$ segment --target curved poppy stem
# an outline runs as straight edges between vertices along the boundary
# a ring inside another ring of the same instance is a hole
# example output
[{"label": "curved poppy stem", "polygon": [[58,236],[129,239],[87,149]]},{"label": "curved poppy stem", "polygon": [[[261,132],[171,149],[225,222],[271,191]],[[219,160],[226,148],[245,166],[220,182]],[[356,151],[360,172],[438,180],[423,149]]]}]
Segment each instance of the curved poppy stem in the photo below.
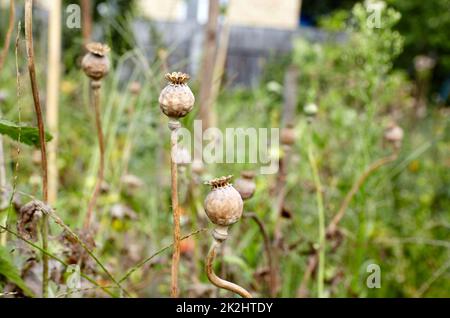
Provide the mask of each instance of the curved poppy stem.
[{"label": "curved poppy stem", "polygon": [[216,286],[220,288],[228,290],[237,294],[244,298],[252,298],[252,295],[246,290],[242,287],[238,285],[220,278],[215,274],[213,269],[213,265],[217,252],[223,241],[219,241],[215,239],[214,240],[207,256],[206,268],[207,276],[211,283]]}]

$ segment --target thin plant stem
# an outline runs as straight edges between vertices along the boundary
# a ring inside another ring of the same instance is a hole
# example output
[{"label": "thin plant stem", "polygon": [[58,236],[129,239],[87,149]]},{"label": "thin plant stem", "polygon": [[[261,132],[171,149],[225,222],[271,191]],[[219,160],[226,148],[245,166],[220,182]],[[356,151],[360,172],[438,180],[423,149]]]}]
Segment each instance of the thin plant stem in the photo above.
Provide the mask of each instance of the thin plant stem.
[{"label": "thin plant stem", "polygon": [[[358,179],[354,183],[350,190],[347,194],[342,202],[338,211],[333,218],[329,224],[326,229],[326,235],[332,237],[336,233],[339,223],[342,219],[347,209],[353,198],[358,192],[361,187],[368,178],[370,176],[376,171],[383,166],[394,161],[398,159],[398,153],[394,151],[394,153],[386,157],[377,160],[367,167]],[[318,255],[319,254],[315,253],[309,257],[308,262],[308,266],[304,273],[300,286],[298,290],[298,296],[302,297],[306,295],[307,284],[309,280],[316,268],[318,263]]]},{"label": "thin plant stem", "polygon": [[322,188],[319,175],[316,159],[314,155],[312,137],[308,149],[308,157],[311,167],[316,190],[316,202],[318,211],[319,231],[319,249],[318,272],[317,280],[318,288],[318,297],[323,299],[324,295],[324,281],[325,259],[325,246],[326,242],[325,235],[325,219],[323,203]]},{"label": "thin plant stem", "polygon": [[206,268],[207,276],[211,283],[216,286],[220,288],[228,290],[239,295],[244,298],[252,298],[252,295],[246,290],[242,287],[234,283],[225,280],[218,277],[214,272],[213,266],[214,262],[217,252],[220,248],[222,243],[214,239],[207,256],[206,264]]},{"label": "thin plant stem", "polygon": [[61,49],[61,0],[53,0],[50,4],[49,12],[48,35],[48,61],[53,61],[47,65],[47,94],[46,113],[47,127],[54,138],[48,144],[48,203],[53,205],[57,201],[58,185],[58,167],[57,163],[58,145],[58,118],[60,71]]},{"label": "thin plant stem", "polygon": [[276,272],[274,265],[271,241],[263,223],[256,213],[252,212],[248,212],[243,215],[247,218],[251,218],[257,225],[263,237],[264,247],[268,264],[269,270],[269,289],[271,298],[276,296],[277,277]]},{"label": "thin plant stem", "polygon": [[83,43],[84,45],[88,44],[91,38],[92,28],[92,5],[91,0],[81,0],[82,26],[82,31]]},{"label": "thin plant stem", "polygon": [[363,173],[353,184],[351,190],[347,194],[342,202],[338,211],[332,220],[327,228],[327,233],[331,234],[337,229],[337,225],[343,217],[349,205],[353,198],[359,190],[369,176],[375,171],[381,167],[387,164],[396,160],[398,156],[396,152],[384,158],[379,159],[371,164]]},{"label": "thin plant stem", "polygon": [[[127,279],[133,273],[154,258],[168,249],[174,246],[174,243],[171,243],[171,244],[164,247],[159,250],[150,256],[143,260],[138,263],[130,269],[127,272],[119,281],[119,283],[121,283]],[[207,230],[206,228],[202,228],[202,229],[197,230],[180,238],[180,242],[188,238],[198,234]]]},{"label": "thin plant stem", "polygon": [[216,57],[216,49],[217,29],[220,12],[220,5],[219,0],[209,0],[208,19],[206,26],[205,35],[204,52],[202,60],[201,74],[200,97],[199,106],[200,104],[199,116],[202,121],[202,128],[204,132],[211,124],[211,119],[212,91],[214,79],[214,73]]},{"label": "thin plant stem", "polygon": [[181,124],[177,121],[170,121],[169,124],[169,128],[171,132],[171,197],[173,213],[173,236],[174,246],[172,258],[171,273],[171,297],[175,298],[179,296],[178,281],[179,262],[180,256],[180,213],[178,201],[178,191],[177,164],[175,160],[178,138],[177,130],[180,128]]},{"label": "thin plant stem", "polygon": [[128,174],[129,164],[131,156],[132,150],[134,133],[136,129],[136,125],[135,120],[139,114],[140,113],[135,110],[138,99],[138,97],[133,94],[131,101],[129,116],[129,120],[130,124],[127,131],[126,136],[126,140],[125,145],[123,149],[122,162],[123,162],[122,167],[122,176]]},{"label": "thin plant stem", "polygon": [[[21,148],[20,149],[21,133],[21,129],[19,125],[19,128],[17,139],[18,143],[16,149],[16,161],[14,165],[13,174],[12,189],[11,194],[9,200],[9,208],[4,221],[4,225],[8,226],[14,198],[17,189],[18,171],[19,171]],[[15,55],[16,77],[16,94],[18,110],[18,120],[19,124],[21,123],[21,104],[20,99],[21,95],[21,91],[20,72],[18,58],[18,50],[21,31],[21,21],[19,21],[17,31],[15,43]],[[7,237],[7,232],[0,231],[0,241],[2,245],[6,245]],[[2,191],[6,191],[9,189],[3,188]]]},{"label": "thin plant stem", "polygon": [[15,13],[15,5],[14,0],[10,0],[9,20],[8,27],[5,38],[5,42],[2,50],[0,54],[0,74],[2,70],[9,50],[12,33],[14,29]]},{"label": "thin plant stem", "polygon": [[423,296],[428,290],[434,282],[450,268],[450,259],[448,259],[442,266],[438,268],[426,282],[417,290],[416,295],[417,298],[423,297]]},{"label": "thin plant stem", "polygon": [[112,275],[95,255],[86,245],[80,237],[74,232],[63,222],[61,218],[54,213],[53,209],[42,209],[43,215],[48,214],[53,220],[73,237],[100,267],[105,273],[108,277],[125,295],[129,296],[129,294]]},{"label": "thin plant stem", "polygon": [[[17,233],[4,226],[0,225],[0,228],[16,237],[32,247],[38,250],[43,254],[47,255],[61,264],[66,267],[70,266],[60,258],[37,245],[23,237]],[[97,283],[95,279],[92,278],[81,272],[80,271],[80,275],[91,283],[99,288],[101,288],[104,292],[113,297],[117,297],[115,295],[106,289],[107,288],[111,288],[109,287],[102,286]]]},{"label": "thin plant stem", "polygon": [[96,183],[89,203],[84,225],[84,229],[89,229],[91,225],[93,218],[93,210],[94,210],[104,177],[105,153],[104,139],[101,120],[100,91],[100,81],[92,81],[91,84],[93,102],[93,106],[95,113],[95,120],[97,135],[100,156],[100,160],[99,165]]},{"label": "thin plant stem", "polygon": [[[48,202],[48,184],[47,161],[44,124],[40,102],[38,85],[37,84],[34,57],[34,53],[32,31],[32,12],[33,0],[25,0],[25,30],[26,46],[28,62],[28,67],[30,78],[33,97],[39,132],[39,136],[41,156],[42,184],[42,189],[44,202]],[[48,255],[43,253],[43,273],[42,290],[44,299],[48,296],[48,286],[49,282],[48,271]],[[42,221],[42,243],[44,251],[48,249],[48,218],[44,214]]]},{"label": "thin plant stem", "polygon": [[79,292],[82,292],[95,290],[100,288],[105,289],[111,289],[118,288],[115,286],[93,286],[95,287],[78,288],[56,295],[55,298],[63,298]]}]

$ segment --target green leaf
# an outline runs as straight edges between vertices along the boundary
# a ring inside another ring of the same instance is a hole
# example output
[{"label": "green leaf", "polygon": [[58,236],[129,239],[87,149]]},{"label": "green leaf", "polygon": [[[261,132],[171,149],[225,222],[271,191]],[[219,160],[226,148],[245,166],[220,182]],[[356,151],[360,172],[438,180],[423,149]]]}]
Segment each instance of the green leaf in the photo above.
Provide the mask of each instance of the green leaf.
[{"label": "green leaf", "polygon": [[18,269],[14,266],[10,255],[5,247],[0,246],[0,277],[3,276],[8,280],[18,286],[24,293],[26,295],[30,297],[34,297],[33,293],[27,286],[20,276]]},{"label": "green leaf", "polygon": [[[38,147],[39,145],[39,132],[38,128],[25,125],[26,124],[20,124],[3,119],[0,119],[0,134],[9,136],[12,140],[19,141],[19,134],[20,136],[20,142],[28,145]],[[53,137],[47,132],[45,138],[46,142],[50,141]]]}]

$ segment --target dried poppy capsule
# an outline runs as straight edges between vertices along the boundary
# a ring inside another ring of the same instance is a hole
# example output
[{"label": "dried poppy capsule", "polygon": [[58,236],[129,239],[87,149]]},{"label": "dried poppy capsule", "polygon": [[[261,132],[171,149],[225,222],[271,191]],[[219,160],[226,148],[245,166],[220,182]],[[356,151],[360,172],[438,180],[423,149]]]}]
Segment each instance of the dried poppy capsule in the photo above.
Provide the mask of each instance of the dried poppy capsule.
[{"label": "dried poppy capsule", "polygon": [[236,179],[235,183],[234,184],[234,188],[238,191],[244,201],[252,197],[255,191],[256,187],[256,185],[254,181],[255,173],[252,171],[242,171],[241,174],[241,178]]},{"label": "dried poppy capsule", "polygon": [[110,62],[106,54],[111,50],[107,45],[100,43],[93,42],[86,45],[86,49],[89,50],[83,58],[81,63],[83,71],[85,72],[87,76],[96,81],[101,80],[109,72],[110,66]]},{"label": "dried poppy capsule", "polygon": [[163,113],[169,117],[174,118],[178,118],[186,116],[192,109],[195,101],[195,98],[191,90],[187,84],[186,84],[190,77],[186,74],[179,72],[173,72],[165,75],[165,77],[169,82],[163,89],[160,94],[159,99],[160,107]]},{"label": "dried poppy capsule", "polygon": [[294,144],[296,139],[295,130],[292,124],[290,124],[281,130],[280,139],[281,144],[286,145],[292,145]]},{"label": "dried poppy capsule", "polygon": [[391,123],[384,133],[384,139],[394,145],[394,147],[398,149],[401,145],[403,138],[404,134],[403,129],[396,124],[395,123]]},{"label": "dried poppy capsule", "polygon": [[242,215],[243,209],[243,201],[239,193],[229,182],[233,176],[229,176],[217,178],[207,182],[212,188],[204,202],[205,211],[211,221],[215,224],[224,227],[231,225],[237,222]]}]

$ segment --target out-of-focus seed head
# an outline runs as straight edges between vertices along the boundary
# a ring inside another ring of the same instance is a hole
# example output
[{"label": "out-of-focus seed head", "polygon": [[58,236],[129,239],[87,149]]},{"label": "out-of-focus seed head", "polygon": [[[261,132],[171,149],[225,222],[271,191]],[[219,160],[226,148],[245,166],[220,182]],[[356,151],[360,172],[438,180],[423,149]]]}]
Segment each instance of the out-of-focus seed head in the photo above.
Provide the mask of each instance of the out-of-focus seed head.
[{"label": "out-of-focus seed head", "polygon": [[135,95],[139,95],[139,94],[141,90],[141,84],[139,82],[135,81],[133,81],[129,86],[129,90],[131,94]]},{"label": "out-of-focus seed head", "polygon": [[433,69],[436,63],[436,60],[431,57],[424,55],[419,55],[414,58],[414,66],[416,70],[416,71],[420,72],[427,71]]},{"label": "out-of-focus seed head", "polygon": [[191,169],[195,174],[200,175],[205,171],[205,168],[203,162],[200,160],[196,160],[194,159],[191,165]]},{"label": "out-of-focus seed head", "polygon": [[163,89],[160,94],[159,99],[160,108],[164,114],[171,118],[180,118],[185,116],[191,111],[193,107],[195,102],[195,98],[191,90],[187,84],[187,81],[191,78],[187,74],[179,72],[173,72],[165,75],[166,80],[169,82]]},{"label": "out-of-focus seed head", "polygon": [[403,129],[396,124],[395,123],[391,123],[385,131],[384,135],[384,139],[390,143],[394,145],[395,148],[399,148],[401,145],[403,140],[404,134]]},{"label": "out-of-focus seed head", "polygon": [[32,154],[32,163],[37,166],[39,166],[41,163],[41,154],[40,150],[34,150]]},{"label": "out-of-focus seed head", "polygon": [[296,137],[295,128],[292,126],[294,125],[289,125],[281,129],[280,140],[281,144],[286,145],[292,145],[295,143]]},{"label": "out-of-focus seed head", "polygon": [[8,96],[7,92],[2,90],[0,92],[0,104],[6,101],[6,100]]},{"label": "out-of-focus seed head", "polygon": [[242,171],[241,174],[241,178],[236,179],[235,183],[234,184],[234,188],[238,191],[244,201],[245,200],[249,199],[253,196],[256,189],[256,185],[254,180],[255,174],[253,171]]},{"label": "out-of-focus seed head", "polygon": [[108,74],[110,67],[110,63],[107,53],[111,50],[107,45],[100,43],[94,42],[86,45],[87,52],[83,58],[81,65],[83,70],[87,76],[93,80],[98,81]]},{"label": "out-of-focus seed head", "polygon": [[305,105],[303,110],[306,116],[307,115],[309,117],[315,117],[318,111],[318,106],[314,103],[309,103]]},{"label": "out-of-focus seed head", "polygon": [[222,177],[211,180],[204,183],[210,185],[211,189],[204,202],[205,211],[212,223],[213,223],[219,226],[228,226],[234,224],[241,218],[243,211],[243,201],[239,193],[229,182],[233,176]]},{"label": "out-of-focus seed head", "polygon": [[141,188],[145,186],[145,184],[142,180],[142,179],[135,175],[130,174],[126,174],[121,178],[121,182],[123,186],[123,187],[128,188],[137,189]]}]

